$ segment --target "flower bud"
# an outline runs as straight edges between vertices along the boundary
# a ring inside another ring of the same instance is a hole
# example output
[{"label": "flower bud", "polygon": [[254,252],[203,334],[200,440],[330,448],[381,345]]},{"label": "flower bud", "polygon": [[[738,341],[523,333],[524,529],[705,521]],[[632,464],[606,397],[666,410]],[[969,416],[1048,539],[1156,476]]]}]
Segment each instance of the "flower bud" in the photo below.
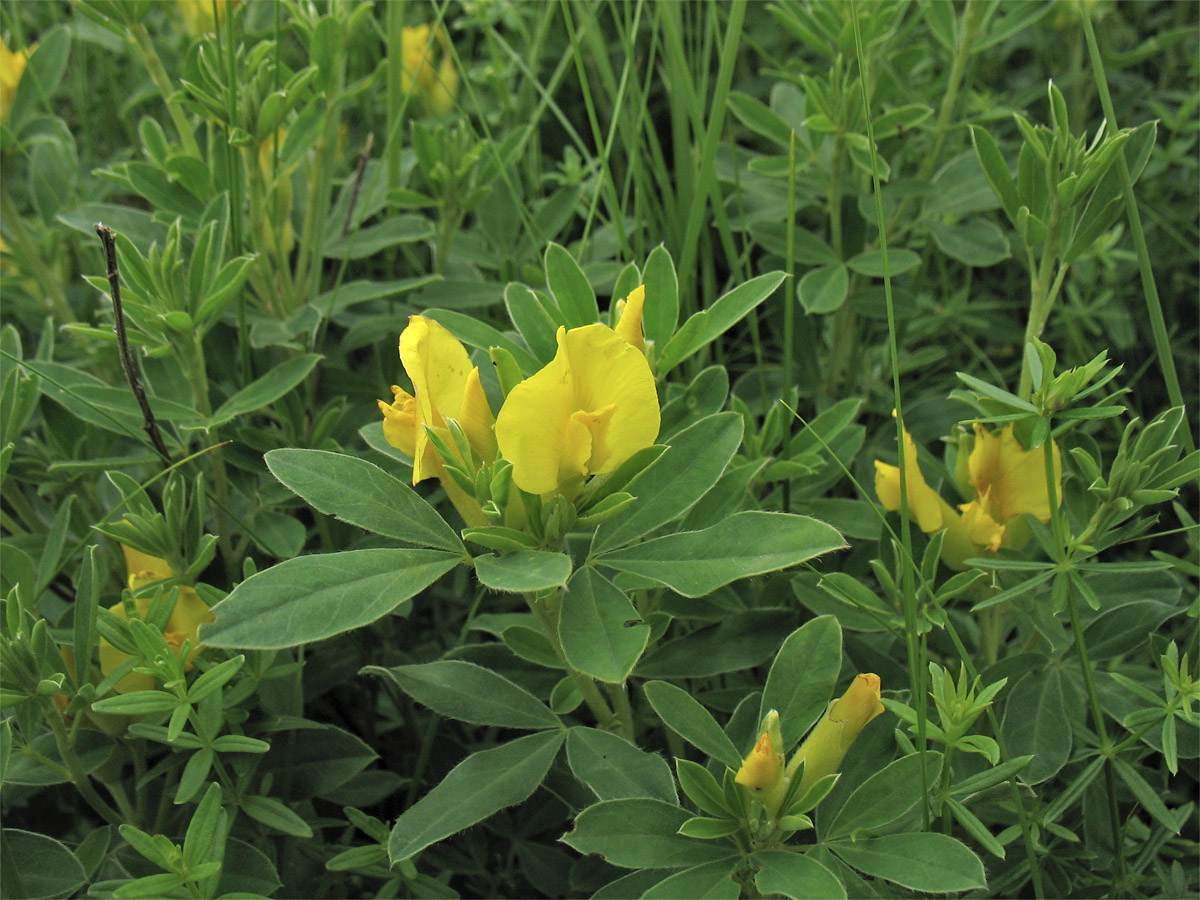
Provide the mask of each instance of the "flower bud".
[{"label": "flower bud", "polygon": [[795,796],[802,798],[818,780],[839,770],[845,754],[864,727],[884,710],[880,700],[880,678],[874,674],[860,674],[854,680],[843,696],[830,704],[825,714],[810,733],[787,767],[789,777],[804,762],[805,767],[803,780]]},{"label": "flower bud", "polygon": [[769,815],[775,817],[786,784],[784,778],[784,749],[781,735],[779,715],[776,710],[771,710],[764,719],[763,730],[754,747],[744,760],[735,777],[735,782],[742,785],[754,797],[762,800]]}]

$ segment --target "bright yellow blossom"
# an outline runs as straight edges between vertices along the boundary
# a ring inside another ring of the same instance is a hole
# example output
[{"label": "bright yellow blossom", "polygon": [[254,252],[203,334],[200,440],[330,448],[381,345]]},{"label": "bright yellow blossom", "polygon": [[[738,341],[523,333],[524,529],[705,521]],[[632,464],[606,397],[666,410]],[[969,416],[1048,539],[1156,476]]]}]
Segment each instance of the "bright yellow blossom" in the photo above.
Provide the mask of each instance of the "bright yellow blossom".
[{"label": "bright yellow blossom", "polygon": [[175,0],[175,6],[182,18],[185,30],[190,36],[195,38],[214,33],[217,27],[223,24],[229,4],[228,0],[215,0],[215,18],[214,14],[214,0]]},{"label": "bright yellow blossom", "polygon": [[[925,482],[918,464],[915,444],[905,431],[905,466],[910,516],[926,534],[946,528],[941,557],[950,569],[962,570],[968,557],[1024,546],[1030,534],[1020,516],[1028,512],[1043,522],[1049,521],[1051,514],[1042,449],[1025,450],[1016,438],[1012,424],[992,433],[978,422],[974,426],[973,448],[961,447],[959,468],[964,490],[976,496],[956,510]],[[876,460],[876,495],[888,511],[900,510],[900,469]],[[1053,446],[1056,497],[1061,497],[1061,458],[1057,446]],[[962,455],[967,453],[964,473]]]},{"label": "bright yellow blossom", "polygon": [[[191,586],[179,586],[175,606],[164,630],[164,637],[171,650],[178,655],[185,640],[189,642],[189,651],[184,667],[186,672],[192,668],[192,661],[201,649],[197,634],[199,626],[215,620],[208,606]],[[167,561],[122,545],[127,565],[129,588],[133,590],[176,576]],[[113,688],[118,693],[155,689],[156,682],[152,676],[136,672],[129,672]],[[105,676],[130,657],[101,638],[99,652],[101,669]],[[144,594],[134,600],[140,616],[146,615],[153,598]],[[127,621],[127,613],[123,602],[110,607],[109,611]]]},{"label": "bright yellow blossom", "polygon": [[513,464],[513,482],[522,490],[535,494],[561,493],[572,497],[588,475],[610,472],[639,450],[652,444],[660,427],[660,413],[654,378],[643,353],[607,325],[595,324],[569,330],[560,326],[556,336],[558,350],[553,360],[537,373],[512,388],[496,421],[496,435],[501,455]]},{"label": "bright yellow blossom", "polygon": [[398,386],[392,386],[394,399],[391,405],[379,400],[379,406],[384,416],[384,434],[389,443],[413,458],[413,484],[431,477],[439,477],[450,498],[468,525],[481,525],[485,522],[477,501],[467,496],[447,474],[441,457],[429,440],[424,426],[430,427],[452,445],[446,420],[455,420],[466,435],[472,451],[481,461],[490,462],[496,458],[496,438],[493,432],[494,418],[481,384],[478,367],[472,367],[466,349],[450,332],[434,320],[413,315],[399,340],[399,356],[415,390],[411,395]]},{"label": "bright yellow blossom", "polygon": [[868,723],[884,711],[880,698],[880,678],[874,674],[860,674],[852,682],[843,696],[830,704],[826,712],[809,734],[787,767],[787,777],[791,777],[803,760],[805,766],[803,778],[795,796],[801,799],[817,781],[826,776],[837,772],[848,749]]},{"label": "bright yellow blossom", "polygon": [[0,120],[7,121],[15,98],[16,92],[33,48],[26,48],[14,51],[10,51],[4,43],[0,40]]},{"label": "bright yellow blossom", "polygon": [[[403,27],[401,39],[402,66],[401,87],[404,92],[418,95],[431,113],[443,114],[452,110],[459,86],[459,75],[454,65],[449,41],[444,30],[440,27],[435,33],[429,24]],[[435,72],[433,61],[434,51],[432,39],[435,35],[440,47],[440,61]]]}]

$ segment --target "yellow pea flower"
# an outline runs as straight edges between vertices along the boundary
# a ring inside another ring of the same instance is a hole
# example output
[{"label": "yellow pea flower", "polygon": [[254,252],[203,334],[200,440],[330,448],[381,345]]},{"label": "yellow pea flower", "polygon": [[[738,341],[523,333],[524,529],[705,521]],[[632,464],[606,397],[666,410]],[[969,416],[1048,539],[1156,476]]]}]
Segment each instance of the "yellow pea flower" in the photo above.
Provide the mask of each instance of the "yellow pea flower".
[{"label": "yellow pea flower", "polygon": [[553,360],[537,373],[512,388],[496,420],[496,437],[501,455],[513,464],[513,482],[522,490],[535,494],[561,493],[572,497],[587,475],[610,472],[639,450],[652,444],[660,427],[660,413],[654,378],[643,353],[607,325],[595,324],[569,330],[560,326],[556,336],[558,350]]},{"label": "yellow pea flower", "polygon": [[819,779],[839,771],[845,754],[867,724],[885,710],[880,700],[880,678],[874,674],[860,674],[852,682],[843,696],[831,703],[823,716],[809,734],[788,765],[786,774],[790,778],[803,760],[805,765],[804,776],[795,796],[802,798]]},{"label": "yellow pea flower", "polygon": [[217,27],[223,24],[230,0],[215,0],[215,18],[214,14],[214,0],[175,0],[175,5],[183,21],[185,31],[193,38],[214,33]]},{"label": "yellow pea flower", "polygon": [[[419,95],[430,112],[443,115],[453,109],[459,86],[459,75],[453,62],[449,41],[444,29],[439,28],[435,34],[429,24],[403,27],[401,38],[401,48],[402,58],[401,87],[404,92]],[[433,44],[431,39],[434,35],[440,45],[440,61],[435,72],[433,62]]]},{"label": "yellow pea flower", "polygon": [[450,332],[434,320],[413,315],[399,339],[399,356],[414,388],[411,395],[398,386],[391,387],[395,399],[390,405],[378,400],[384,419],[384,435],[390,444],[413,458],[413,484],[431,477],[439,477],[450,498],[469,526],[486,524],[478,502],[465,494],[447,474],[441,457],[429,441],[425,428],[426,424],[450,441],[447,419],[455,420],[467,436],[472,450],[482,461],[490,462],[496,458],[496,437],[493,431],[494,419],[480,381],[478,367],[472,367],[466,349]]},{"label": "yellow pea flower", "polygon": [[779,716],[777,710],[770,710],[763,722],[763,729],[755,745],[743,761],[734,779],[736,783],[741,784],[751,796],[762,801],[769,816],[775,817],[786,790],[784,751]]},{"label": "yellow pea flower", "polygon": [[[1028,541],[1029,531],[1020,516],[1029,512],[1043,522],[1049,521],[1051,515],[1042,450],[1025,450],[1016,438],[1012,424],[995,433],[976,422],[972,449],[962,446],[957,475],[976,496],[956,510],[925,482],[918,463],[916,448],[909,434],[905,432],[905,458],[910,516],[926,534],[946,529],[941,558],[950,569],[961,570],[967,557],[997,552],[1001,548],[1019,548]],[[897,468],[875,460],[877,497],[888,511],[900,510],[900,476]],[[1053,450],[1057,497],[1061,497],[1061,457],[1056,444]],[[965,472],[962,458],[966,454]]]},{"label": "yellow pea flower", "polygon": [[643,325],[643,312],[645,297],[645,285],[639,285],[623,300],[618,302],[618,320],[615,329],[624,339],[639,350],[644,350]]},{"label": "yellow pea flower", "polygon": [[31,47],[12,51],[0,40],[0,120],[7,121],[15,98],[16,92],[32,50]]},{"label": "yellow pea flower", "polygon": [[[201,648],[198,638],[199,625],[212,623],[215,619],[208,606],[191,586],[179,586],[176,604],[164,631],[164,636],[172,651],[178,655],[185,640],[190,641],[190,649],[183,669],[188,672],[192,667],[192,661]],[[134,590],[176,576],[167,561],[122,545],[127,565],[129,587]],[[131,656],[114,647],[102,638],[100,642],[99,655],[102,673],[106,676]],[[157,683],[152,676],[136,672],[129,672],[113,688],[118,693],[155,689]],[[152,600],[150,596],[142,596],[134,600],[140,616],[146,615]],[[109,607],[110,612],[127,621],[128,616],[123,602]]]}]

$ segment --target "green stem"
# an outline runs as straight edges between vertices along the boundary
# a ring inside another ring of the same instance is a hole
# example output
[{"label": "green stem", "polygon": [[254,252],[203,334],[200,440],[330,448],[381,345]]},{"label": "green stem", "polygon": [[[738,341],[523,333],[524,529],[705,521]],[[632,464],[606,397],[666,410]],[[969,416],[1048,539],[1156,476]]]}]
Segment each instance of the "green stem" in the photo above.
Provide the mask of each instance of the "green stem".
[{"label": "green stem", "polygon": [[148,31],[141,22],[130,27],[130,35],[155,86],[160,95],[179,134],[185,153],[197,159],[203,159],[194,134],[183,109],[174,98],[175,92],[165,69],[154,47]]},{"label": "green stem", "polygon": [[44,718],[49,723],[55,738],[57,749],[72,782],[87,804],[109,824],[118,825],[131,820],[112,808],[95,790],[88,775],[84,772],[68,736],[60,714],[49,697],[38,698],[43,708]]},{"label": "green stem", "polygon": [[[1164,379],[1171,404],[1178,407],[1185,406],[1179,383],[1163,313],[1138,208],[1132,191],[1132,182],[1123,148],[1116,153],[1116,168],[1121,180],[1122,191],[1139,267],[1148,316],[1150,320],[1156,354]],[[1117,123],[1103,64],[1086,4],[1080,0],[1080,14],[1096,86],[1106,120],[1106,127],[1111,135],[1117,131]],[[1180,430],[1186,451],[1190,453],[1195,447],[1190,426]]]},{"label": "green stem", "polygon": [[602,728],[609,728],[616,716],[593,679],[576,669],[567,661],[558,633],[558,610],[555,604],[561,602],[561,592],[556,592],[541,598],[534,594],[526,594],[525,598],[531,610],[537,618],[563,667],[580,692],[583,698],[596,717]]},{"label": "green stem", "polygon": [[954,751],[954,746],[947,746],[943,762],[940,783],[940,800],[942,808],[942,832],[948,836],[953,836],[953,817],[949,803],[951,783],[951,761]]},{"label": "green stem", "polygon": [[[1061,277],[1052,281],[1060,247],[1063,216],[1063,207],[1055,196],[1051,202],[1051,209],[1047,226],[1048,232],[1037,273],[1031,288],[1030,309],[1022,349],[1042,333],[1057,291],[1051,285],[1061,285]],[[1018,396],[1027,400],[1032,388],[1032,373],[1023,354]],[[1033,258],[1032,247],[1028,255]]]},{"label": "green stem", "polygon": [[635,735],[632,708],[628,694],[627,684],[604,685],[615,709],[616,721],[616,733],[633,743]]}]

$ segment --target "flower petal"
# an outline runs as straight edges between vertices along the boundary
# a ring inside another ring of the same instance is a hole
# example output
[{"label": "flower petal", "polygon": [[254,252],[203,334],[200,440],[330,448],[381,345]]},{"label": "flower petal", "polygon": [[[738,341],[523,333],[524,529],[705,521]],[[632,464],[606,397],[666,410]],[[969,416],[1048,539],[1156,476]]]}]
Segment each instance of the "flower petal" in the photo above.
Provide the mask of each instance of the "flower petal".
[{"label": "flower petal", "polygon": [[624,339],[639,350],[644,352],[643,324],[642,322],[645,297],[645,285],[638,285],[625,299],[615,330]]},{"label": "flower petal", "polygon": [[437,428],[445,426],[445,417],[459,418],[468,376],[472,367],[465,348],[449,331],[435,321],[421,316],[412,316],[399,341],[400,358],[414,386],[415,407],[414,414],[414,484],[436,474],[434,463],[424,429],[425,424]]},{"label": "flower petal", "polygon": [[[1013,426],[1009,425],[998,432],[990,432],[980,424],[975,423],[975,444],[968,461],[969,480],[980,495],[990,492],[990,514],[1001,523],[1024,513],[1030,513],[1043,522],[1049,521],[1051,515],[1042,448],[1026,451],[1017,440]],[[1061,500],[1061,457],[1056,444],[1053,450],[1057,497]]]},{"label": "flower petal", "polygon": [[[910,434],[905,429],[904,437],[905,464],[909,513],[924,533],[932,533],[943,527],[942,499],[924,480],[918,461],[917,449]],[[877,498],[888,511],[899,511],[901,506],[900,483],[900,471],[898,467],[886,464],[876,460],[875,464],[876,472],[875,486]]]}]

